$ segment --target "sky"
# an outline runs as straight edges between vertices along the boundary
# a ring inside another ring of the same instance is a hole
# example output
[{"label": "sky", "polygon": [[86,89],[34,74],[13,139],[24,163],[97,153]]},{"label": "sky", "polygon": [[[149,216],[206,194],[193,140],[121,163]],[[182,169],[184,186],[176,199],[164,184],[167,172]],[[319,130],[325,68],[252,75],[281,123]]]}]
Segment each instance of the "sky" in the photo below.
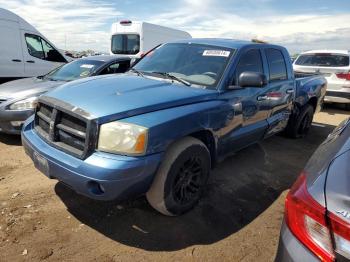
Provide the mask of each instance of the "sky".
[{"label": "sky", "polygon": [[150,22],[187,31],[194,37],[220,37],[247,40],[255,38],[286,46],[291,54],[312,49],[350,49],[350,0],[230,0],[153,0],[40,0],[0,0],[0,7],[14,12],[33,25],[53,43],[59,48],[78,51],[89,49],[106,52],[109,48],[111,23],[126,19]]}]

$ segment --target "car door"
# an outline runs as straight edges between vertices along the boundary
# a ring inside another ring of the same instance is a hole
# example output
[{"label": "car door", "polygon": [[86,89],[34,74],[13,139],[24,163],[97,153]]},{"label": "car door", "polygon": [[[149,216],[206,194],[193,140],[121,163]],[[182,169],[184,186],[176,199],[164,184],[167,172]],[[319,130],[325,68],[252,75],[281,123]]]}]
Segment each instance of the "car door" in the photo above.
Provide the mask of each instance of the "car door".
[{"label": "car door", "polygon": [[235,87],[231,90],[227,89],[219,96],[219,99],[227,100],[227,104],[231,107],[227,117],[227,126],[220,131],[221,137],[219,143],[219,154],[224,155],[242,148],[261,139],[263,136],[267,128],[267,118],[270,110],[268,101],[265,95],[269,87],[249,87],[239,88],[239,75],[243,72],[258,72],[264,74],[266,73],[264,68],[261,50],[257,48],[253,48],[243,52],[238,59],[238,63],[232,77],[231,85]]},{"label": "car door", "polygon": [[266,136],[269,136],[278,132],[282,131],[286,126],[288,122],[292,109],[294,97],[295,87],[295,82],[293,76],[289,74],[291,70],[287,71],[287,63],[285,59],[285,55],[283,54],[282,50],[275,48],[264,48],[264,54],[265,54],[268,67],[268,74],[269,90],[266,94],[266,96],[269,101],[270,107],[270,111],[268,119],[269,127]]},{"label": "car door", "polygon": [[0,27],[0,32],[1,36],[0,41],[0,77],[4,79],[15,78],[19,78],[24,76],[24,67],[22,50],[20,38],[20,32],[17,23],[9,21],[5,21],[1,20]]},{"label": "car door", "polygon": [[43,75],[47,73],[57,67],[66,62],[65,58],[50,44],[40,36],[22,31],[24,56],[24,67],[25,75],[29,77]]}]

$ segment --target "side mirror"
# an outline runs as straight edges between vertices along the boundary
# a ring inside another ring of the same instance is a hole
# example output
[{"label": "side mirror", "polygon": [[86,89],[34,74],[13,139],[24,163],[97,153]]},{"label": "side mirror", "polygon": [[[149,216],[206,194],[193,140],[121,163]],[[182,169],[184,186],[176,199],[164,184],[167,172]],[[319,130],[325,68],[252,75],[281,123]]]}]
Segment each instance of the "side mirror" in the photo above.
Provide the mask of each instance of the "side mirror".
[{"label": "side mirror", "polygon": [[239,80],[238,82],[240,87],[262,87],[266,85],[267,83],[267,79],[265,75],[261,73],[257,72],[253,72],[245,71],[247,72],[242,72],[239,76]]}]

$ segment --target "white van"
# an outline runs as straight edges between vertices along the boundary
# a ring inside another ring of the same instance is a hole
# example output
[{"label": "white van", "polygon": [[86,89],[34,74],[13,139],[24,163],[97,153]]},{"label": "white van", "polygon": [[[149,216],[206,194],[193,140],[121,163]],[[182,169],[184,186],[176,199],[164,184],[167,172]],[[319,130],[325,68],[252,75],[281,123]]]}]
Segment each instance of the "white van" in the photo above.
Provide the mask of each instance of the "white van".
[{"label": "white van", "polygon": [[115,23],[113,23],[111,29],[111,45],[110,54],[127,55],[132,58],[140,58],[142,55],[158,45],[166,42],[179,40],[192,38],[190,34],[184,31],[178,30],[145,22],[125,20]]},{"label": "white van", "polygon": [[43,75],[62,64],[68,62],[65,56],[39,32],[32,26],[23,19],[15,14],[0,7],[0,83],[19,78]]}]

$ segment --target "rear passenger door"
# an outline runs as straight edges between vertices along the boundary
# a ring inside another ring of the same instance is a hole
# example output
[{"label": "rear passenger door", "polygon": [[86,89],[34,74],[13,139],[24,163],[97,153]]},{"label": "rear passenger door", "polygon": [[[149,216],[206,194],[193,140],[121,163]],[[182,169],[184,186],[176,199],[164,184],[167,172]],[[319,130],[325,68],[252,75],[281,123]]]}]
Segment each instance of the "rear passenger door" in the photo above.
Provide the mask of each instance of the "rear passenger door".
[{"label": "rear passenger door", "polygon": [[266,136],[269,136],[283,130],[286,126],[288,122],[289,117],[291,113],[294,97],[295,87],[294,83],[295,83],[293,76],[288,73],[292,70],[288,70],[287,63],[285,59],[285,55],[283,54],[282,50],[275,48],[265,48],[264,52],[268,69],[268,82],[269,90],[266,94],[269,101],[270,107],[270,111],[268,121],[269,127]]},{"label": "rear passenger door", "polygon": [[20,32],[18,27],[18,23],[13,22],[9,21],[5,21],[1,20],[0,29],[1,36],[0,41],[0,78],[18,78],[24,76],[24,67],[22,49],[20,39]]}]

